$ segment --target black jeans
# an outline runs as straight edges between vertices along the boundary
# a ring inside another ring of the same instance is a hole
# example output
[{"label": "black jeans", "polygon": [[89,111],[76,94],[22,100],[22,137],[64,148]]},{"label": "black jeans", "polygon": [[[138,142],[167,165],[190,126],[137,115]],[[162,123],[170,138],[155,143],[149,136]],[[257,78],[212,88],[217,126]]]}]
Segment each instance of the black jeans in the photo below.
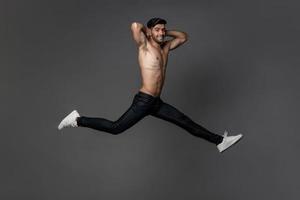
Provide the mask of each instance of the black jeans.
[{"label": "black jeans", "polygon": [[82,116],[77,118],[77,122],[78,126],[82,127],[86,127],[110,133],[116,135],[121,133],[131,127],[146,116],[149,115],[168,121],[177,125],[181,127],[193,135],[204,139],[215,144],[219,144],[223,139],[223,137],[219,135],[213,133],[191,120],[190,118],[174,107],[166,103],[161,100],[160,96],[153,96],[149,94],[139,91],[134,97],[133,101],[131,105],[126,111],[118,120],[114,121],[109,120],[102,118],[94,118]]}]

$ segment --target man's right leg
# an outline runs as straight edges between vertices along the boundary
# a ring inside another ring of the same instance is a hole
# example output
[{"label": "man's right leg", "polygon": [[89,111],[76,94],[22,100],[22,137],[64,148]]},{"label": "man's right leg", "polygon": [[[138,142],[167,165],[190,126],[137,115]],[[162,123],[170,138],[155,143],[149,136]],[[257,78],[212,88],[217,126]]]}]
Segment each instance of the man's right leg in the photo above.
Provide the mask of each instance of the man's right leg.
[{"label": "man's right leg", "polygon": [[106,132],[113,134],[119,134],[131,127],[143,118],[148,115],[149,115],[152,108],[154,104],[156,99],[150,95],[140,92],[138,92],[134,97],[133,101],[131,105],[127,110],[118,120],[114,121],[108,120],[109,119],[90,117],[80,116],[78,112],[75,110],[62,120],[58,127],[59,131],[60,130],[65,127],[86,127]]},{"label": "man's right leg", "polygon": [[82,116],[77,118],[77,125],[80,127],[86,127],[110,133],[116,135],[121,133],[131,127],[147,115],[147,112],[143,112],[143,110],[138,110],[134,102],[126,111],[118,120],[114,121],[98,117],[97,118],[93,117],[88,117]]}]

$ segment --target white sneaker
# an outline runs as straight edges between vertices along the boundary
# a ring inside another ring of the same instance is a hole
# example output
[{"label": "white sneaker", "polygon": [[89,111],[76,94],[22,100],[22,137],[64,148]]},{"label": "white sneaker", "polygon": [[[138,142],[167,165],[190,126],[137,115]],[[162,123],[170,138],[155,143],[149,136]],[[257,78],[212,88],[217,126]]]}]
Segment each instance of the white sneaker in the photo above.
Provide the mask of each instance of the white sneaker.
[{"label": "white sneaker", "polygon": [[60,131],[62,128],[69,127],[78,127],[76,119],[78,117],[80,117],[79,112],[78,114],[77,110],[75,110],[73,111],[62,120],[59,125],[58,128]]},{"label": "white sneaker", "polygon": [[241,134],[239,134],[235,136],[227,136],[228,134],[229,133],[225,130],[223,137],[224,137],[222,142],[221,143],[217,145],[217,147],[220,153],[221,152],[222,152],[232,145],[236,143],[236,142],[240,140],[243,135]]}]

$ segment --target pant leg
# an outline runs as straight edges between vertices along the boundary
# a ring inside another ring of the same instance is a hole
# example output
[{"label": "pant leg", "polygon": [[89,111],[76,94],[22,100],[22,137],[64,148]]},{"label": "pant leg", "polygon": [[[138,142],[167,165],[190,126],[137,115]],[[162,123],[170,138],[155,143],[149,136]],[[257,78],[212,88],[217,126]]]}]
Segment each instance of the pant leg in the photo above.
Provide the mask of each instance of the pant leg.
[{"label": "pant leg", "polygon": [[177,125],[184,129],[193,135],[204,139],[215,144],[218,144],[222,142],[223,138],[222,136],[213,133],[208,130],[195,122],[183,113],[174,107],[160,100],[159,104],[158,104],[156,109],[151,113],[152,116],[168,121]]},{"label": "pant leg", "polygon": [[151,108],[152,104],[152,100],[140,95],[141,94],[136,94],[131,105],[116,121],[112,121],[107,119],[102,118],[88,117],[82,116],[78,118],[77,117],[77,122],[78,126],[82,127],[86,127],[110,133],[115,135],[119,134],[123,132],[131,127],[146,116],[149,115]]}]

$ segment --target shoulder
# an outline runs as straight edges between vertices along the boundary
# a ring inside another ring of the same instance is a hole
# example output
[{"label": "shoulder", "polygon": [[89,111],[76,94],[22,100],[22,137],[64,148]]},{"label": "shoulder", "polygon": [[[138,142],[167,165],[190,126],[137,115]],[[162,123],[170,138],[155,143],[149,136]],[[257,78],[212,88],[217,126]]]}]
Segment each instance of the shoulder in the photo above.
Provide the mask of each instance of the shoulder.
[{"label": "shoulder", "polygon": [[149,42],[147,38],[146,38],[144,42],[145,43],[142,43],[139,47],[140,50],[146,51],[149,47]]},{"label": "shoulder", "polygon": [[169,51],[170,49],[170,44],[171,46],[170,40],[168,41],[164,41],[162,45],[161,43],[161,48],[165,51]]}]

